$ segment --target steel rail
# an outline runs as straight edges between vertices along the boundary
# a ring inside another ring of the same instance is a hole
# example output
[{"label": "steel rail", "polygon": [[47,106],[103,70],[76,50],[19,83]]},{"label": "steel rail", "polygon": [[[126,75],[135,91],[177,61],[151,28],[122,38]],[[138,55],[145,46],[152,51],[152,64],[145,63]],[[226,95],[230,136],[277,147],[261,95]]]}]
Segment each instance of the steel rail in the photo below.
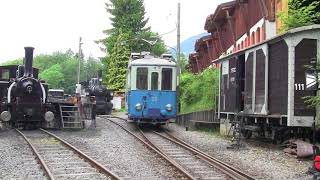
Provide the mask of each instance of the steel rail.
[{"label": "steel rail", "polygon": [[[190,179],[197,179],[194,177],[190,174],[182,167],[173,160],[167,156],[161,151],[159,151],[159,149],[150,144],[149,145],[150,141],[148,142],[145,141],[120,124],[108,118],[105,118],[108,120],[113,123],[117,125],[121,128],[128,133],[133,136],[149,148],[154,151],[158,154],[163,158],[166,160],[177,169],[183,174]],[[118,118],[121,119],[123,120],[123,118]]]},{"label": "steel rail", "polygon": [[41,131],[53,137],[57,140],[64,144],[67,147],[73,151],[77,154],[82,158],[88,162],[101,173],[111,177],[111,179],[119,180],[121,178],[117,176],[117,175],[113,173],[108,169],[90,157],[72,145],[64,140],[60,138],[54,134],[45,130],[40,128]]},{"label": "steel rail", "polygon": [[225,173],[232,178],[237,179],[247,179],[251,180],[256,179],[251,176],[245,173],[240,170],[235,168],[230,165],[219,160],[209,155],[190,145],[172,134],[165,131],[165,135],[166,134],[171,138],[169,138],[165,136],[160,133],[153,131],[153,132],[162,137],[168,140],[185,148],[189,150],[198,155],[198,157],[204,160],[211,165],[215,167]]},{"label": "steel rail", "polygon": [[54,180],[54,178],[51,172],[41,156],[34,146],[32,144],[30,141],[20,130],[16,129],[15,129],[18,133],[19,134],[23,137],[32,150],[38,160],[38,161],[45,172],[45,173],[49,179],[50,180]]},{"label": "steel rail", "polygon": [[[165,131],[165,132],[168,136],[172,138],[173,139],[168,138],[157,132],[154,132],[161,136],[177,144],[186,148],[194,153],[198,155],[198,157],[205,161],[211,165],[215,167],[229,176],[234,179],[249,179],[251,180],[256,179],[251,176],[245,173],[240,170],[235,168],[230,165],[219,160],[207,154],[192,146],[180,139]],[[120,117],[114,116],[111,117],[116,118],[126,121],[126,119]],[[154,146],[154,147],[158,149],[158,148]]]}]

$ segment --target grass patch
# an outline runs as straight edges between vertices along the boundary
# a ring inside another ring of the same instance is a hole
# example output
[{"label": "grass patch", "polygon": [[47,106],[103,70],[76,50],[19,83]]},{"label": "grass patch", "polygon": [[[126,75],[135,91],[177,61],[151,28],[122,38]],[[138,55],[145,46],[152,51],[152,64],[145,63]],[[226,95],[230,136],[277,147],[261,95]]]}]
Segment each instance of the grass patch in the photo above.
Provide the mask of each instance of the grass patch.
[{"label": "grass patch", "polygon": [[203,126],[197,126],[195,130],[199,132],[201,132],[211,136],[220,137],[220,134],[219,127],[213,127],[215,128]]},{"label": "grass patch", "polygon": [[127,112],[126,108],[122,107],[120,110],[114,109],[113,112]]}]

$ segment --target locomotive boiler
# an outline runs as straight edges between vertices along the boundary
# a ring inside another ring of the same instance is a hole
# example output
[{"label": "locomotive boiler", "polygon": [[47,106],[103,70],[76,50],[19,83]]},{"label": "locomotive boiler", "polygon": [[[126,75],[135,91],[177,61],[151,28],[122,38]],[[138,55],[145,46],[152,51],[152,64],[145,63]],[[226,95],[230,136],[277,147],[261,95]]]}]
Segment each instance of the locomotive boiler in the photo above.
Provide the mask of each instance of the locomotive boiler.
[{"label": "locomotive boiler", "polygon": [[[41,127],[41,124],[45,122],[49,122],[54,119],[54,115],[52,111],[50,111],[50,104],[47,103],[47,85],[34,76],[32,64],[33,64],[33,55],[34,47],[25,47],[25,52],[24,65],[18,67],[16,77],[12,77],[12,75],[5,81],[1,82],[0,89],[2,96],[1,114],[0,115],[1,120],[5,122],[9,122],[13,127],[22,127],[27,129]],[[4,66],[2,69],[6,69]]]}]

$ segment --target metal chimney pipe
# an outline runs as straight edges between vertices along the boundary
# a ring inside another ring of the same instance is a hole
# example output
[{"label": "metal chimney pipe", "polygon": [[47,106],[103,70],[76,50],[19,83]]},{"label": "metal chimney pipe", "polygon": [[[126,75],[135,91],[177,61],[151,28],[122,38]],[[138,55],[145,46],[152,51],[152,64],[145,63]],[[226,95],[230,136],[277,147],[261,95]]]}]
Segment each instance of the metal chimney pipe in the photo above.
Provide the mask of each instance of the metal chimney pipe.
[{"label": "metal chimney pipe", "polygon": [[100,78],[102,78],[102,70],[98,70],[97,76],[98,80]]},{"label": "metal chimney pipe", "polygon": [[103,84],[102,83],[102,70],[98,70],[97,76],[98,84],[99,85]]},{"label": "metal chimney pipe", "polygon": [[32,66],[33,62],[33,54],[34,48],[32,47],[25,47],[25,52],[24,67],[24,77],[33,77],[33,70]]}]

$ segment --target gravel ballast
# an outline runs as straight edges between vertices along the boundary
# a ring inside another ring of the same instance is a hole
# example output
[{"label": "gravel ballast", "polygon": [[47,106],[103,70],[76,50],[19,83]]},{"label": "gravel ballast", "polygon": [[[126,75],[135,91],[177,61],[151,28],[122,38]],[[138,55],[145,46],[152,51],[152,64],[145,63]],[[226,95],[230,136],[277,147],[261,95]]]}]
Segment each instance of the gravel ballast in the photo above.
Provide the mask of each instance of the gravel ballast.
[{"label": "gravel ballast", "polygon": [[258,142],[256,140],[250,141],[242,141],[242,146],[239,148],[228,148],[232,144],[230,140],[219,136],[217,133],[211,133],[203,131],[186,131],[184,127],[173,123],[164,127],[172,132],[173,134],[203,151],[231,165],[244,171],[258,179],[312,179],[312,176],[306,172],[308,172],[308,168],[312,166],[312,160],[299,160],[284,154],[281,148],[268,143]]},{"label": "gravel ballast", "polygon": [[[102,118],[97,118],[97,129],[72,130],[74,131],[63,130],[51,131],[81,150],[118,175],[123,179],[181,179],[181,174],[177,172],[163,159],[145,147],[139,142],[116,125]],[[312,160],[299,160],[293,157],[285,155],[281,148],[269,143],[257,142],[257,140],[248,140],[242,141],[243,146],[239,148],[229,149],[230,145],[232,144],[230,140],[220,136],[216,133],[210,133],[206,131],[186,131],[184,127],[173,123],[163,127],[180,138],[212,156],[246,172],[258,179],[312,179],[311,175],[307,173],[308,168],[312,166]],[[13,130],[0,130],[0,165],[0,179],[44,179],[43,172],[37,164],[28,146],[22,138]]]},{"label": "gravel ballast", "polygon": [[41,169],[34,157],[31,150],[23,138],[14,131],[16,130],[0,130],[0,166],[1,164],[0,171],[0,179],[45,179],[44,173]]},{"label": "gravel ballast", "polygon": [[177,172],[163,159],[145,147],[138,141],[128,134],[118,126],[102,118],[97,118],[97,129],[88,129],[76,131],[50,131],[64,139],[90,156],[119,176],[124,179],[179,179],[181,174]]}]

